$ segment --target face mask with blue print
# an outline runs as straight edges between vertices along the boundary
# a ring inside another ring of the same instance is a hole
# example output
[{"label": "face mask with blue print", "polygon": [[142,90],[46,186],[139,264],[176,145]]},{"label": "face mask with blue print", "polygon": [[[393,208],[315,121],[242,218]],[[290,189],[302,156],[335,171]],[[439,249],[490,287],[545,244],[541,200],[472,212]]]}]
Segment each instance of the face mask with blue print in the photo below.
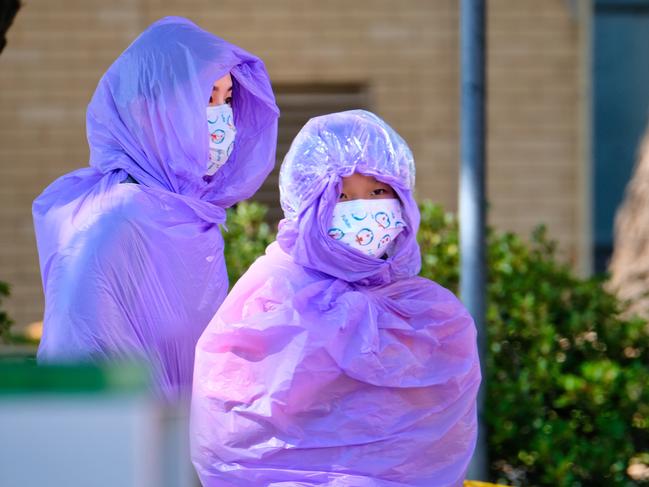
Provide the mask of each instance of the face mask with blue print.
[{"label": "face mask with blue print", "polygon": [[209,135],[209,159],[206,174],[211,177],[214,174],[225,164],[233,150],[236,133],[233,111],[230,105],[226,103],[221,105],[207,107],[207,116]]},{"label": "face mask with blue print", "polygon": [[406,226],[402,213],[401,203],[398,199],[391,198],[389,199],[360,199],[336,203],[334,210],[332,220],[328,233],[331,238],[373,257],[380,258],[391,251],[394,245],[396,237],[401,233]]}]

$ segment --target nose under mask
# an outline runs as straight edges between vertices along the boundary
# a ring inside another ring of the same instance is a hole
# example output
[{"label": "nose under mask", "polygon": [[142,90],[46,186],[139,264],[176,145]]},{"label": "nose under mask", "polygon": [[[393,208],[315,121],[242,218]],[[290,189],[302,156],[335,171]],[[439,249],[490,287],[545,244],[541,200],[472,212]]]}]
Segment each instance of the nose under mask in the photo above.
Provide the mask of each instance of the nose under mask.
[{"label": "nose under mask", "polygon": [[234,148],[236,133],[232,108],[229,104],[225,103],[221,105],[207,107],[207,117],[209,136],[209,156],[206,174],[210,176],[216,173],[227,161]]},{"label": "nose under mask", "polygon": [[396,237],[407,227],[402,214],[401,202],[397,199],[391,198],[389,199],[360,199],[336,203],[328,234],[331,238],[373,257],[380,258],[385,254],[390,254],[394,247]]}]

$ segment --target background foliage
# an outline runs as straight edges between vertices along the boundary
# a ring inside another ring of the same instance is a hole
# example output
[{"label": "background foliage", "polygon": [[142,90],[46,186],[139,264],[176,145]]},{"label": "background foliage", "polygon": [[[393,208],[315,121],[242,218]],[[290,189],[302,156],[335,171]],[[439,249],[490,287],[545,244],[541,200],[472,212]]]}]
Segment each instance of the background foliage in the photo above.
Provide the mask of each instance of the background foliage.
[{"label": "background foliage", "polygon": [[246,271],[256,258],[264,254],[266,248],[275,238],[275,233],[271,231],[270,226],[265,220],[267,209],[264,205],[254,202],[243,202],[228,210],[227,223],[226,221],[227,231],[223,232],[225,243],[225,257],[230,284],[230,288],[234,285],[241,275]]},{"label": "background foliage", "polygon": [[8,297],[10,293],[10,289],[8,284],[4,282],[0,281],[0,343],[9,339],[9,329],[13,323],[6,312],[2,308],[2,302],[4,298]]}]

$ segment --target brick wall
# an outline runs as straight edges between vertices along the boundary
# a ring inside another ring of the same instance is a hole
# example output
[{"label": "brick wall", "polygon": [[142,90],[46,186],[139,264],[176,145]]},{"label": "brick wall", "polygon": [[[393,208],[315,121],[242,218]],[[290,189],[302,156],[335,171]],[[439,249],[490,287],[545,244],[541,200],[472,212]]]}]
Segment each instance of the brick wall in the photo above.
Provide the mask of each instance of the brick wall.
[{"label": "brick wall", "polygon": [[[274,83],[357,83],[368,87],[370,107],[395,127],[411,145],[418,164],[418,197],[435,199],[454,211],[456,207],[458,166],[458,14],[458,0],[364,0],[292,1],[124,0],[109,2],[94,0],[29,1],[19,13],[0,59],[0,277],[13,285],[13,294],[7,309],[20,325],[41,319],[42,297],[30,210],[31,201],[54,178],[88,163],[84,127],[84,110],[98,80],[110,63],[149,23],[164,15],[186,15],[206,28],[264,58]],[[565,0],[491,0],[488,18],[489,180],[490,220],[497,226],[526,233],[539,222],[547,223],[568,258],[576,260],[581,231],[579,190],[580,186],[579,25]]]},{"label": "brick wall", "polygon": [[488,81],[489,89],[488,140],[490,220],[496,226],[526,233],[541,222],[548,224],[552,236],[560,240],[564,253],[573,263],[578,261],[584,222],[579,221],[581,213],[579,206],[584,203],[580,178],[584,177],[580,149],[582,131],[580,115],[580,74],[579,25],[568,8],[568,2],[554,1],[536,2],[532,0],[514,1],[498,0],[491,3],[492,9],[489,13],[489,58]]}]

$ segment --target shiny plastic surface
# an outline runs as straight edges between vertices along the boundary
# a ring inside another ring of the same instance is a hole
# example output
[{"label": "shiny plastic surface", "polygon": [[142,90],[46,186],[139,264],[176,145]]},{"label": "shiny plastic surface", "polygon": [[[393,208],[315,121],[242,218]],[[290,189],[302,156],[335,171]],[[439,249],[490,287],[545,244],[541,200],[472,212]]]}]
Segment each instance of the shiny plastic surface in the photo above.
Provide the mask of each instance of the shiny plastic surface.
[{"label": "shiny plastic surface", "polygon": [[[477,429],[475,401],[480,379],[475,327],[468,312],[451,292],[417,275],[420,266],[416,232],[420,214],[411,194],[414,176],[412,156],[404,141],[382,121],[368,112],[356,111],[318,117],[307,124],[296,138],[282,168],[282,200],[286,214],[277,239],[238,282],[200,338],[197,347],[191,418],[192,457],[204,486],[323,486],[376,487],[417,486],[436,487],[461,486],[475,444]],[[390,183],[400,197],[408,227],[397,238],[394,253],[385,260],[364,255],[326,235],[340,187],[340,178],[357,170]]]},{"label": "shiny plastic surface", "polygon": [[[274,165],[278,112],[266,70],[259,59],[203,30],[186,19],[170,17],[154,23],[131,44],[102,77],[86,113],[91,167],[72,172],[51,184],[34,202],[33,213],[46,303],[43,336],[37,356],[40,362],[136,358],[152,365],[157,392],[171,401],[190,391],[195,343],[227,293],[228,285],[219,224],[225,223],[225,207],[254,194]],[[208,159],[208,132],[206,108],[214,81],[230,72],[234,80],[233,104],[237,129],[237,145],[229,160],[213,178],[204,178]]]}]

